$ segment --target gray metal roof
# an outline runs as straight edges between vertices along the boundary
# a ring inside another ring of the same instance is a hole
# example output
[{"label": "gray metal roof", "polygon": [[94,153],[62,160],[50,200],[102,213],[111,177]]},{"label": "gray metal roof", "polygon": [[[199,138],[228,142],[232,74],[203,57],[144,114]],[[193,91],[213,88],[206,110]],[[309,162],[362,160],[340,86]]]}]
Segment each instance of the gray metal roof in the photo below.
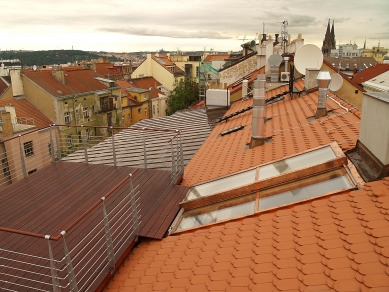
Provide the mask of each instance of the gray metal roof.
[{"label": "gray metal roof", "polygon": [[[114,135],[114,141],[117,166],[128,166],[140,168],[144,168],[144,141],[146,146],[147,168],[170,169],[172,164],[172,153],[170,140],[175,134],[175,130],[181,130],[183,151],[184,165],[186,165],[201,146],[210,133],[211,129],[205,109],[198,109],[174,113],[172,116],[143,120],[128,128]],[[88,157],[89,163],[102,164],[113,164],[113,155],[112,138],[109,138],[88,149]],[[85,160],[84,150],[79,150],[62,159],[68,161],[81,162]],[[156,130],[147,130],[143,131],[142,128],[151,128]]]}]

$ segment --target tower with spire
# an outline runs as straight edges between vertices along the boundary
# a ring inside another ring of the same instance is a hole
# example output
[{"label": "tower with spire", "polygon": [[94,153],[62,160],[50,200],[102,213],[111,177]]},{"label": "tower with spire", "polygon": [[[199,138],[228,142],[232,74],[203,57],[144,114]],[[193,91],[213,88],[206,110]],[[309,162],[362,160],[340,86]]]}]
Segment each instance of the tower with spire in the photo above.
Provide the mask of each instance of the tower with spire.
[{"label": "tower with spire", "polygon": [[336,45],[334,27],[334,19],[332,23],[332,27],[330,30],[330,20],[329,18],[327,28],[324,40],[323,41],[322,51],[323,55],[325,55],[329,56],[331,52],[331,49],[336,49]]}]

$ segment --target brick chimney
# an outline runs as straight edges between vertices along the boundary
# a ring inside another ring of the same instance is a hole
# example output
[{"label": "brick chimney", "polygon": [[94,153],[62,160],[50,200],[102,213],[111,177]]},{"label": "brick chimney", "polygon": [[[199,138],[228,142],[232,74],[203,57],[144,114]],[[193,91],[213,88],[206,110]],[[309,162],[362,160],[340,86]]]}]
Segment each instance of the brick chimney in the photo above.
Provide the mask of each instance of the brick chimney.
[{"label": "brick chimney", "polygon": [[64,71],[62,70],[52,70],[52,76],[57,80],[63,84],[65,84],[65,80]]},{"label": "brick chimney", "polygon": [[4,111],[1,112],[2,124],[2,132],[4,137],[12,137],[14,133],[13,132],[13,128],[11,114],[12,113]]},{"label": "brick chimney", "polygon": [[327,97],[328,87],[331,80],[330,72],[326,71],[320,71],[316,78],[319,89],[318,104],[317,110],[315,116],[316,119],[320,118],[327,115]]},{"label": "brick chimney", "polygon": [[265,103],[266,87],[266,83],[265,74],[258,74],[257,78],[254,82],[253,105],[253,113],[252,132],[252,136],[249,147],[250,149],[259,146],[264,145],[265,137],[264,138],[265,110]]},{"label": "brick chimney", "polygon": [[363,98],[363,111],[360,126],[360,134],[355,148],[346,153],[356,167],[362,178],[366,181],[373,181],[389,175],[389,105],[389,92],[365,92]]}]

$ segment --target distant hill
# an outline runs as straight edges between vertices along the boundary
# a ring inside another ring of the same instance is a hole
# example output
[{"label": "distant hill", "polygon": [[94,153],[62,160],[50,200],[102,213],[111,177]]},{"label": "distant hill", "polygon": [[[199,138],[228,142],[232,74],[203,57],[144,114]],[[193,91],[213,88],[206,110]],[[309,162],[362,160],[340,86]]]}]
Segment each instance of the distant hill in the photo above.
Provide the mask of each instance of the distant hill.
[{"label": "distant hill", "polygon": [[31,66],[36,65],[38,66],[47,65],[66,64],[70,62],[72,63],[77,61],[97,59],[100,57],[107,59],[112,62],[123,61],[115,57],[107,57],[105,52],[100,53],[105,56],[100,56],[98,52],[90,52],[78,50],[49,50],[47,51],[0,51],[0,60],[7,60],[18,59],[22,61],[23,66]]}]

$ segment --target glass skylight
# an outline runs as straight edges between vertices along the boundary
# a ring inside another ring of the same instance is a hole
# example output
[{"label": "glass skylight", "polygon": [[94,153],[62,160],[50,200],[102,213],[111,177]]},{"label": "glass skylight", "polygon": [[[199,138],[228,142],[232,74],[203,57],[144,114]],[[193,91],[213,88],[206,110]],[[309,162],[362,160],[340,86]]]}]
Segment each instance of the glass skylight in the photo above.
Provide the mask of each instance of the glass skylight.
[{"label": "glass skylight", "polygon": [[345,189],[351,188],[352,186],[349,181],[345,176],[339,176],[325,181],[306,186],[296,189],[278,194],[274,195],[268,197],[260,198],[259,202],[259,206],[258,210],[263,210],[274,207],[314,197],[340,190]]},{"label": "glass skylight", "polygon": [[[312,151],[270,164],[259,167],[259,175],[258,180],[262,180],[282,174],[304,168],[316,165],[337,158],[330,145],[322,148]],[[255,177],[256,169],[251,169],[251,170],[233,175],[193,187],[186,198],[187,201],[217,193],[223,192],[232,189],[251,184],[255,182]]]},{"label": "glass skylight", "polygon": [[[224,220],[253,213],[254,212],[276,207],[327,194],[338,191],[349,189],[354,187],[345,175],[341,175],[333,173],[340,176],[333,177],[324,181],[305,186],[265,197],[259,198],[259,205],[255,207],[255,200],[244,203],[231,206],[232,200],[229,200],[223,203],[219,203],[218,206],[207,206],[204,210],[208,210],[213,208],[218,210],[207,212],[185,217],[185,214],[175,231],[186,229],[213,223]],[[224,205],[229,207],[223,208],[219,207]],[[188,211],[189,215],[192,212]]]},{"label": "glass skylight", "polygon": [[190,228],[216,222],[227,219],[249,214],[254,212],[255,201],[251,201],[249,202],[229,207],[197,215],[183,218],[180,223],[176,230],[177,231],[184,229]]}]

